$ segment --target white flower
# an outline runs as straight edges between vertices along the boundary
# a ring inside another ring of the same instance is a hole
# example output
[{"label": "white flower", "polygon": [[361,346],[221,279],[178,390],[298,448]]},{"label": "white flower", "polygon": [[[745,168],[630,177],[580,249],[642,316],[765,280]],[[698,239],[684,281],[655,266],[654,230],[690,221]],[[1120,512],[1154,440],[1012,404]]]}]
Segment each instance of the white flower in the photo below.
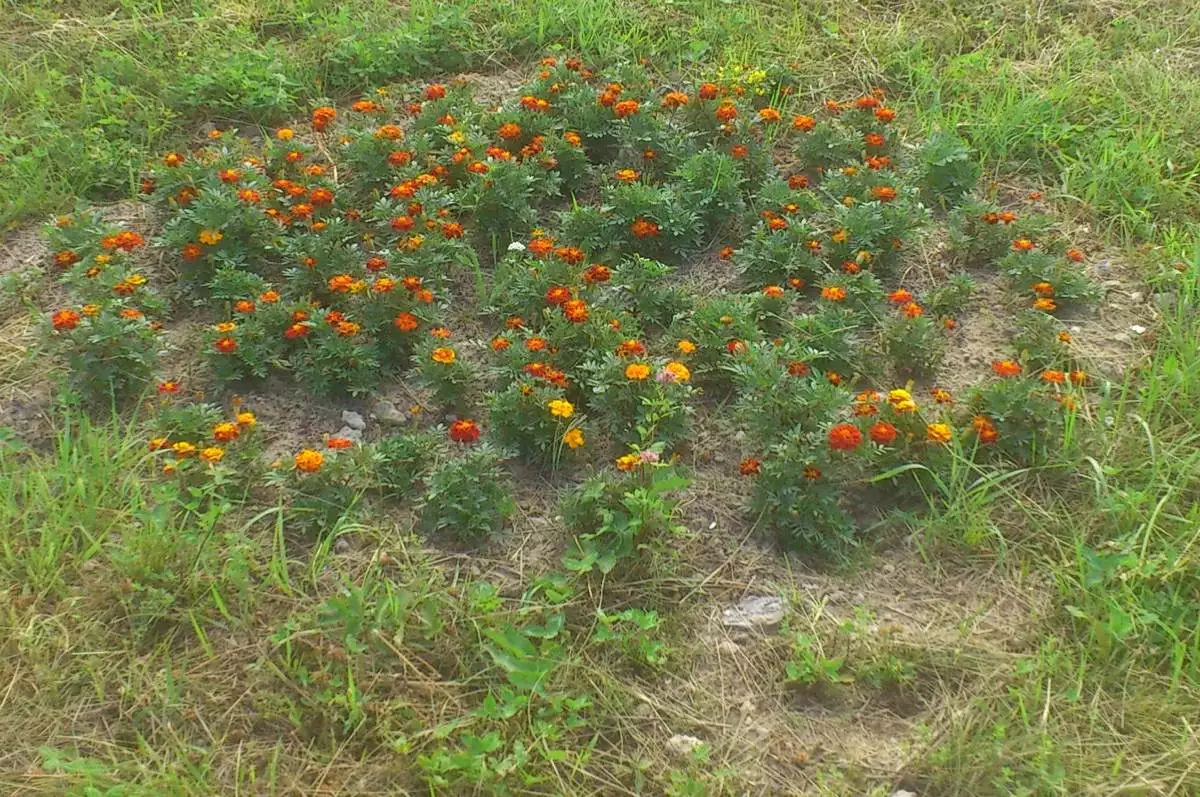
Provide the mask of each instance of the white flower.
[{"label": "white flower", "polygon": [[525,251],[526,247],[524,244],[518,241],[513,241],[515,242],[510,243],[506,250],[513,252]]}]

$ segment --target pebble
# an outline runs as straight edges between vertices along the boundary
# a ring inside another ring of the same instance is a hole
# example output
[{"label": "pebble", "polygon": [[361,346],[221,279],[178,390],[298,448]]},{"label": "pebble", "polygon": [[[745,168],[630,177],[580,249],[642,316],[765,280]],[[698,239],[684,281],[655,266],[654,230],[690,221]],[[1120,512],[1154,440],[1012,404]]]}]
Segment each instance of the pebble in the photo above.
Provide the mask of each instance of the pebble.
[{"label": "pebble", "polygon": [[676,756],[681,758],[685,758],[691,755],[696,749],[704,744],[702,740],[696,737],[685,734],[674,734],[667,742],[668,750]]},{"label": "pebble", "polygon": [[1130,300],[1132,303],[1139,304],[1143,302],[1145,297],[1143,292],[1135,291],[1130,294]]},{"label": "pebble", "polygon": [[351,428],[361,431],[366,428],[366,423],[362,415],[354,411],[344,410],[341,415],[344,424]]},{"label": "pebble", "polygon": [[1129,327],[1130,331],[1139,336],[1144,334],[1147,330],[1145,326],[1135,324]]},{"label": "pebble", "polygon": [[727,627],[745,629],[763,628],[768,629],[780,625],[784,615],[784,602],[779,596],[747,596],[734,605],[725,609],[722,614],[722,623]]}]

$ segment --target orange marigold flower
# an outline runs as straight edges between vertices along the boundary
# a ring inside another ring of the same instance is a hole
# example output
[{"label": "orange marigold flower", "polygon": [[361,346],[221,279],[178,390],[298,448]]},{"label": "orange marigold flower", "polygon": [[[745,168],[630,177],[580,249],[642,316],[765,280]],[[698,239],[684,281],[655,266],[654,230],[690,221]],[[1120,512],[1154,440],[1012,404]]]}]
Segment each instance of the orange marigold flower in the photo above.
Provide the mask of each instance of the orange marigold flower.
[{"label": "orange marigold flower", "polygon": [[757,459],[753,457],[747,457],[740,462],[739,467],[739,474],[743,476],[749,476],[758,475],[761,470],[761,462]]},{"label": "orange marigold flower", "polygon": [[455,239],[463,237],[464,231],[462,224],[455,222],[446,222],[441,225],[440,230],[444,238],[451,239]]},{"label": "orange marigold flower", "polygon": [[794,174],[789,177],[787,182],[790,189],[797,190],[807,189],[810,184],[809,178],[805,175],[801,174]]},{"label": "orange marigold flower", "polygon": [[764,107],[758,111],[758,117],[761,122],[766,123],[775,123],[781,121],[782,117],[781,113],[777,109],[770,107]]},{"label": "orange marigold flower", "polygon": [[312,113],[312,125],[314,129],[319,132],[323,132],[327,127],[337,116],[337,110],[328,106],[322,106],[315,109]]},{"label": "orange marigold flower", "polygon": [[901,288],[890,293],[888,296],[889,301],[897,305],[903,305],[908,303],[914,301],[914,297],[912,293],[905,289]]},{"label": "orange marigold flower", "polygon": [[784,291],[782,287],[777,285],[769,285],[764,287],[763,292],[764,295],[770,298],[780,298],[784,296]]},{"label": "orange marigold flower", "polygon": [[339,274],[330,277],[327,283],[328,288],[331,292],[340,293],[349,292],[354,282],[354,278],[348,274]]},{"label": "orange marigold flower", "polygon": [[841,423],[832,427],[828,433],[828,442],[831,449],[845,451],[855,450],[861,443],[863,438],[860,430],[852,424]]},{"label": "orange marigold flower", "polygon": [[893,109],[885,107],[881,107],[875,110],[874,115],[878,120],[886,124],[894,120],[896,116],[896,111]]},{"label": "orange marigold flower", "polygon": [[660,234],[661,229],[657,223],[638,217],[631,225],[631,231],[636,238],[642,239],[650,237],[654,237]]},{"label": "orange marigold flower", "polygon": [[820,470],[817,467],[810,465],[804,467],[802,474],[805,479],[812,481],[814,481],[821,478],[822,474]]},{"label": "orange marigold flower", "polygon": [[988,444],[995,443],[999,436],[998,432],[992,421],[985,416],[977,415],[972,420],[972,427],[976,432],[981,443]]},{"label": "orange marigold flower", "polygon": [[579,247],[563,246],[557,248],[554,252],[555,256],[566,263],[574,265],[581,263],[586,259],[586,255]]},{"label": "orange marigold flower", "polygon": [[1063,330],[1058,333],[1057,338],[1059,342],[1066,344],[1070,344],[1073,339],[1070,333],[1066,330]]},{"label": "orange marigold flower", "polygon": [[467,419],[458,419],[452,423],[449,429],[449,438],[456,443],[465,444],[473,443],[477,441],[481,434],[481,429],[473,420]]},{"label": "orange marigold flower", "polygon": [[789,225],[788,221],[785,218],[776,216],[769,219],[768,222],[768,228],[773,231],[780,231],[788,229]]},{"label": "orange marigold flower", "polygon": [[79,313],[69,309],[63,309],[54,313],[51,320],[53,329],[57,331],[67,331],[75,329],[78,325],[81,319]]},{"label": "orange marigold flower", "polygon": [[732,101],[726,100],[718,106],[715,112],[716,118],[723,123],[728,123],[738,117],[738,110]]},{"label": "orange marigold flower", "polygon": [[326,441],[326,448],[335,450],[342,449],[348,449],[353,447],[353,440],[347,438],[333,436],[335,437],[329,437]]},{"label": "orange marigold flower", "polygon": [[521,137],[522,131],[519,125],[512,122],[501,124],[496,133],[500,138],[507,139],[515,139]]},{"label": "orange marigold flower", "polygon": [[1046,369],[1041,375],[1041,379],[1047,383],[1062,384],[1066,381],[1067,375],[1063,371],[1051,369]]},{"label": "orange marigold flower", "polygon": [[358,334],[361,330],[361,326],[355,322],[347,321],[339,321],[334,327],[336,332],[343,337],[352,337]]},{"label": "orange marigold flower", "polygon": [[169,439],[166,437],[157,437],[149,439],[148,443],[148,447],[150,451],[157,451],[167,447]]},{"label": "orange marigold flower", "polygon": [[949,404],[953,403],[952,394],[947,390],[939,388],[935,388],[931,390],[931,395],[937,404]]},{"label": "orange marigold flower", "polygon": [[991,365],[992,370],[997,376],[1004,377],[1014,377],[1021,374],[1022,368],[1016,361],[1009,359],[994,361]]},{"label": "orange marigold flower", "polygon": [[734,248],[731,246],[725,246],[720,249],[718,253],[718,257],[723,260],[727,260],[732,258],[735,252]]},{"label": "orange marigold flower", "polygon": [[454,362],[456,358],[456,353],[453,348],[447,347],[439,347],[432,350],[431,355],[431,359],[435,362],[443,364],[449,364]]},{"label": "orange marigold flower", "polygon": [[869,431],[869,436],[872,441],[880,445],[889,445],[895,441],[898,433],[896,427],[891,423],[884,421],[879,421],[872,425]]},{"label": "orange marigold flower", "polygon": [[1021,238],[1013,241],[1012,245],[1012,249],[1016,251],[1030,251],[1036,246],[1032,240],[1025,238]]},{"label": "orange marigold flower", "polygon": [[430,332],[431,336],[440,339],[449,339],[452,335],[451,331],[447,328],[442,326],[431,328]]},{"label": "orange marigold flower", "polygon": [[863,142],[867,147],[878,148],[883,147],[886,142],[885,138],[883,135],[876,132],[869,132],[863,136]]},{"label": "orange marigold flower", "polygon": [[[907,318],[914,319],[920,317],[925,313],[923,309],[917,302],[909,302],[901,307],[901,311]],[[953,319],[946,319],[951,321]]]},{"label": "orange marigold flower", "polygon": [[636,170],[629,168],[624,168],[616,171],[615,175],[615,179],[621,182],[630,183],[637,181],[641,175]]},{"label": "orange marigold flower", "polygon": [[813,117],[805,115],[798,115],[793,118],[792,125],[793,129],[803,132],[810,132],[816,127],[816,121]]},{"label": "orange marigold flower", "polygon": [[802,278],[797,277],[793,277],[788,279],[789,286],[796,290],[801,290],[805,287],[806,283]]},{"label": "orange marigold flower", "polygon": [[257,422],[256,417],[252,411],[241,411],[236,414],[235,419],[238,425],[245,429],[253,428]]},{"label": "orange marigold flower", "polygon": [[535,352],[546,350],[548,344],[545,338],[537,337],[529,337],[525,342],[525,346],[528,351]]},{"label": "orange marigold flower", "polygon": [[810,368],[807,363],[800,361],[792,361],[787,364],[787,373],[792,376],[797,377],[802,377],[808,375],[810,372]]},{"label": "orange marigold flower", "polygon": [[288,326],[284,332],[284,337],[290,340],[300,339],[306,337],[309,332],[309,326],[305,323],[297,322]]},{"label": "orange marigold flower", "polygon": [[1031,290],[1039,297],[1054,297],[1054,289],[1051,283],[1047,282],[1038,282],[1032,286]]},{"label": "orange marigold flower", "polygon": [[647,364],[643,363],[631,363],[624,369],[624,374],[627,379],[634,381],[642,381],[649,377],[651,370]]},{"label": "orange marigold flower", "polygon": [[679,352],[683,354],[690,354],[695,352],[697,347],[695,343],[687,339],[683,339],[677,342],[676,347]]},{"label": "orange marigold flower", "polygon": [[299,471],[307,473],[314,473],[320,470],[324,462],[324,455],[319,451],[311,449],[303,449],[294,456],[294,466]]},{"label": "orange marigold flower", "polygon": [[746,343],[738,339],[732,339],[726,342],[725,346],[727,353],[735,355],[747,350]]},{"label": "orange marigold flower", "polygon": [[238,347],[236,342],[233,338],[227,337],[221,337],[215,341],[214,346],[217,351],[224,354],[228,354],[234,352]]},{"label": "orange marigold flower", "polygon": [[875,199],[884,202],[894,200],[897,195],[896,189],[890,186],[877,186],[870,189]]},{"label": "orange marigold flower", "polygon": [[547,303],[553,306],[557,306],[562,304],[571,299],[571,294],[569,289],[563,286],[552,286],[547,291],[545,295],[545,299]]},{"label": "orange marigold flower", "polygon": [[1033,309],[1044,312],[1054,312],[1057,308],[1057,304],[1052,298],[1042,297],[1034,300],[1031,306]]},{"label": "orange marigold flower", "polygon": [[822,289],[822,298],[834,302],[843,302],[847,297],[847,293],[845,289],[839,286],[828,286]]},{"label": "orange marigold flower", "polygon": [[563,441],[569,448],[574,449],[582,447],[585,443],[585,438],[581,429],[577,428],[571,428],[563,436]]},{"label": "orange marigold flower", "polygon": [[424,99],[428,101],[432,101],[444,98],[446,95],[446,87],[441,84],[434,83],[427,86],[424,92]]},{"label": "orange marigold flower", "polygon": [[1074,370],[1069,373],[1069,378],[1071,382],[1077,385],[1087,384],[1089,378],[1087,373],[1081,370]]},{"label": "orange marigold flower", "polygon": [[213,246],[220,242],[223,238],[221,231],[213,229],[206,229],[199,232],[198,238],[201,243],[206,245]]},{"label": "orange marigold flower", "polygon": [[311,204],[316,206],[325,205],[332,203],[334,196],[333,192],[325,188],[318,187],[311,190],[309,194],[309,200]]},{"label": "orange marigold flower", "polygon": [[718,86],[709,82],[707,82],[700,85],[697,92],[700,99],[707,100],[715,99],[719,94],[719,90]]},{"label": "orange marigold flower", "polygon": [[168,152],[163,159],[164,164],[169,167],[177,167],[181,165],[185,162],[186,158],[184,154],[177,152]]},{"label": "orange marigold flower", "polygon": [[843,383],[843,378],[837,371],[826,371],[825,378],[829,383],[835,386],[839,386]]},{"label": "orange marigold flower", "polygon": [[625,100],[613,104],[613,111],[617,118],[626,118],[637,113],[639,109],[639,103],[635,100]]},{"label": "orange marigold flower", "polygon": [[219,442],[230,442],[236,439],[240,433],[240,428],[237,423],[229,422],[222,422],[215,425],[212,430],[212,435],[213,439]]},{"label": "orange marigold flower", "polygon": [[1074,262],[1082,262],[1085,258],[1084,252],[1076,248],[1068,248],[1065,253],[1066,258]]},{"label": "orange marigold flower", "polygon": [[671,91],[666,93],[661,103],[661,107],[672,109],[678,108],[689,103],[689,98],[686,93],[679,91]]},{"label": "orange marigold flower", "polygon": [[944,444],[952,441],[953,433],[951,428],[948,424],[940,423],[933,423],[926,426],[927,440],[937,443]]}]

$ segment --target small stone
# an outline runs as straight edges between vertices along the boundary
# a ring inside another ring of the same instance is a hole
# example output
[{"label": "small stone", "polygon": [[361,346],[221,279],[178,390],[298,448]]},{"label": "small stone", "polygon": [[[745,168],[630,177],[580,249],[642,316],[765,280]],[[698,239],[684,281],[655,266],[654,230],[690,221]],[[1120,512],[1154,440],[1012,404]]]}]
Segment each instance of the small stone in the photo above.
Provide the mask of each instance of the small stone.
[{"label": "small stone", "polygon": [[352,428],[360,431],[366,428],[366,423],[362,415],[353,411],[346,410],[342,412],[341,416],[343,423]]},{"label": "small stone", "polygon": [[718,525],[716,521],[712,521],[708,526],[709,530],[714,530],[718,527],[716,526]]},{"label": "small stone", "polygon": [[347,554],[351,549],[350,542],[344,537],[340,537],[333,543],[333,551],[337,554]]},{"label": "small stone", "polygon": [[405,424],[407,420],[407,416],[390,401],[381,399],[375,402],[373,409],[374,416],[382,423],[392,425],[400,425]]},{"label": "small stone", "polygon": [[918,797],[916,793],[905,789],[901,789],[893,792],[889,797]]},{"label": "small stone", "polygon": [[1143,335],[1147,331],[1146,327],[1140,325],[1134,324],[1129,327],[1130,331],[1137,335]]},{"label": "small stone", "polygon": [[667,742],[668,749],[671,753],[680,758],[687,758],[698,748],[704,744],[702,740],[693,736],[682,734],[674,734]]},{"label": "small stone", "polygon": [[1132,303],[1139,304],[1143,302],[1145,297],[1143,292],[1136,291],[1131,293],[1129,298]]},{"label": "small stone", "polygon": [[895,566],[891,563],[887,563],[883,565],[882,570],[885,574],[892,574],[895,570]]},{"label": "small stone", "polygon": [[762,628],[769,629],[779,625],[784,615],[784,604],[782,598],[775,596],[747,596],[734,605],[725,609],[722,615],[722,622],[726,627],[746,629]]},{"label": "small stone", "polygon": [[362,430],[355,428],[353,428],[347,425],[342,427],[335,436],[348,439],[359,443],[362,439]]}]

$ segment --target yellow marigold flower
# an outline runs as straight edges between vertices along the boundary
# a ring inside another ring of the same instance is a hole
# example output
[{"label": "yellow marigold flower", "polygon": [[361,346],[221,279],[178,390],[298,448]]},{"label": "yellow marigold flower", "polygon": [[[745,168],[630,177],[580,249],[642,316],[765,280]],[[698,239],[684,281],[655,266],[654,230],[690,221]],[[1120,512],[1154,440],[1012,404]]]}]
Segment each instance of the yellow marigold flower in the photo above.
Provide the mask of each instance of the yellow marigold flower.
[{"label": "yellow marigold flower", "polygon": [[670,361],[665,365],[665,370],[673,375],[676,381],[681,382],[687,382],[691,376],[690,371],[683,363],[676,361]]},{"label": "yellow marigold flower", "polygon": [[888,392],[888,400],[897,412],[916,412],[917,406],[910,392],[904,389],[894,389]]},{"label": "yellow marigold flower", "polygon": [[198,236],[200,242],[206,245],[215,245],[223,239],[223,234],[218,230],[205,229],[201,231]]},{"label": "yellow marigold flower", "polygon": [[214,464],[221,461],[225,453],[224,449],[215,446],[204,448],[199,455],[200,459],[211,464]]},{"label": "yellow marigold flower", "polygon": [[182,458],[190,456],[196,452],[196,446],[188,442],[181,441],[174,443],[171,447],[176,457]]},{"label": "yellow marigold flower", "polygon": [[578,428],[574,428],[567,431],[563,437],[563,442],[572,449],[576,449],[585,445],[585,438],[583,432]]},{"label": "yellow marigold flower", "polygon": [[616,466],[620,471],[629,472],[638,467],[641,463],[641,458],[636,454],[631,453],[622,456],[616,459]]},{"label": "yellow marigold flower", "polygon": [[240,430],[237,424],[229,422],[222,422],[217,424],[213,427],[212,434],[213,438],[220,442],[229,442],[236,439],[240,435]]},{"label": "yellow marigold flower", "polygon": [[624,373],[627,379],[637,381],[641,381],[647,379],[651,370],[649,366],[643,363],[631,363],[625,369]]},{"label": "yellow marigold flower", "polygon": [[213,326],[214,331],[224,334],[232,332],[236,330],[236,324],[232,322],[221,322]]},{"label": "yellow marigold flower", "polygon": [[431,359],[436,362],[443,364],[449,364],[454,362],[456,358],[456,354],[453,348],[445,347],[439,347],[434,349],[431,354]]},{"label": "yellow marigold flower", "polygon": [[686,339],[682,339],[677,344],[678,351],[683,354],[690,354],[695,352],[697,347],[695,343]]},{"label": "yellow marigold flower", "polygon": [[236,414],[236,421],[238,425],[246,428],[250,428],[256,425],[256,417],[253,412],[247,411],[243,411]]},{"label": "yellow marigold flower", "polygon": [[927,439],[933,442],[944,444],[949,442],[952,438],[952,431],[949,425],[941,423],[927,424]]},{"label": "yellow marigold flower", "polygon": [[324,460],[324,456],[321,452],[310,449],[304,449],[297,453],[294,458],[294,463],[297,470],[308,473],[312,473],[318,471],[322,467]]},{"label": "yellow marigold flower", "polygon": [[97,316],[101,311],[100,305],[95,304],[86,304],[82,306],[81,311],[84,316],[91,317]]},{"label": "yellow marigold flower", "polygon": [[560,399],[549,401],[548,407],[552,416],[562,418],[570,418],[574,413],[574,407],[572,403],[568,401]]}]

